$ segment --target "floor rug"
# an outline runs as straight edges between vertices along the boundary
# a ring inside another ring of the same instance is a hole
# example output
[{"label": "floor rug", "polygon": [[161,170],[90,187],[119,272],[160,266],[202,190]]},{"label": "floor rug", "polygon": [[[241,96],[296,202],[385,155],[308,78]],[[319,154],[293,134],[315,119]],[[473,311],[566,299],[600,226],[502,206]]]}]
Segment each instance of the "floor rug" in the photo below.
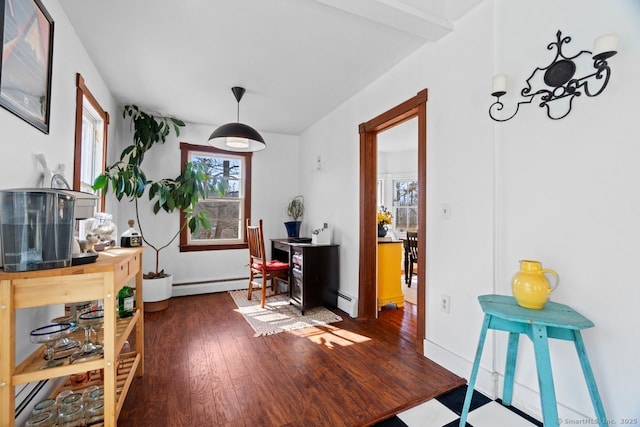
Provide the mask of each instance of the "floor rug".
[{"label": "floor rug", "polygon": [[337,322],[343,320],[340,316],[323,307],[318,307],[305,310],[304,316],[295,306],[290,304],[288,295],[280,295],[266,299],[265,309],[260,307],[260,297],[259,292],[255,292],[251,300],[247,300],[247,290],[229,291],[239,311],[255,332],[255,336],[260,336],[273,334]]},{"label": "floor rug", "polygon": [[417,304],[417,275],[413,275],[410,287],[406,285],[405,280],[403,275],[402,278],[402,291],[405,297],[405,301],[413,304]]}]

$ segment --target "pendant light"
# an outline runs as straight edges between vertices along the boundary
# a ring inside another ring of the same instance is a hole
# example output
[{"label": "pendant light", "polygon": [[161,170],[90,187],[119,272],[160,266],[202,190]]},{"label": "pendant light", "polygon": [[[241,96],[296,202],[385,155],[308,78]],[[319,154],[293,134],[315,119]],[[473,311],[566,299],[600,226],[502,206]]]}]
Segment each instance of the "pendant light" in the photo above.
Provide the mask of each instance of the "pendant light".
[{"label": "pendant light", "polygon": [[232,91],[238,103],[237,114],[237,122],[228,123],[220,126],[213,132],[209,138],[209,144],[216,148],[228,151],[243,152],[251,152],[263,150],[267,146],[263,138],[256,130],[249,126],[239,122],[239,103],[245,92],[245,89],[241,87],[233,87]]}]

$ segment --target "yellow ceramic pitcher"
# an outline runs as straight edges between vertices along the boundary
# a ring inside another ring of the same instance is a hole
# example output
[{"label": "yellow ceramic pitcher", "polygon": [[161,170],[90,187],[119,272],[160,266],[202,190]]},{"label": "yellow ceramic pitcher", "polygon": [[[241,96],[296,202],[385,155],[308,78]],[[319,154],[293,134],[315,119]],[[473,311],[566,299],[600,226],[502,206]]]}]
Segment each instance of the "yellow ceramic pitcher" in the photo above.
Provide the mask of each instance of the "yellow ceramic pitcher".
[{"label": "yellow ceramic pitcher", "polygon": [[[512,280],[512,292],[518,304],[523,307],[531,309],[542,309],[549,298],[550,293],[555,290],[559,283],[559,276],[554,270],[546,269],[542,269],[542,265],[540,261],[526,260],[520,260],[520,271],[515,274]],[[553,286],[550,285],[549,281],[545,275],[549,275],[553,277]]]}]

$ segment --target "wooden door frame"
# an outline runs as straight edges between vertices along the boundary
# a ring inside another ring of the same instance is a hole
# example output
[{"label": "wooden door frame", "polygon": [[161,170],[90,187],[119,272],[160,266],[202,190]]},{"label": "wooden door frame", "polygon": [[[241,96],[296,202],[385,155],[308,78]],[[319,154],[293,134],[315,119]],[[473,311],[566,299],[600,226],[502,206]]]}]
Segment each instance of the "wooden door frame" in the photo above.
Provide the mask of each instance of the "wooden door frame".
[{"label": "wooden door frame", "polygon": [[359,317],[367,319],[375,319],[377,314],[377,236],[376,207],[377,164],[377,134],[413,118],[418,118],[418,224],[419,236],[418,240],[417,317],[416,350],[423,355],[423,343],[425,338],[426,282],[425,278],[426,264],[426,154],[427,147],[426,122],[428,90],[424,89],[415,96],[372,119],[359,125],[360,143],[360,205],[359,228],[360,238],[358,312]]}]

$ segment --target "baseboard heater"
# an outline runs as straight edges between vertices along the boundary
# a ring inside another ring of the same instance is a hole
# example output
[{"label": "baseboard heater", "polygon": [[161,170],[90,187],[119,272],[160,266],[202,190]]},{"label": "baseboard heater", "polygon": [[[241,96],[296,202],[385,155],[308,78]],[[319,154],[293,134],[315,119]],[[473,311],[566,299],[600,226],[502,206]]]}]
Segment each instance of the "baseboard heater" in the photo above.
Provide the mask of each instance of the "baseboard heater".
[{"label": "baseboard heater", "polygon": [[216,279],[190,282],[174,283],[172,287],[172,297],[194,295],[209,293],[224,292],[228,291],[248,288],[249,277],[242,277],[238,278]]},{"label": "baseboard heater", "polygon": [[221,279],[216,279],[196,281],[189,282],[173,283],[173,286],[183,286],[203,284],[216,283],[222,283],[243,280],[248,281],[250,277],[246,276],[248,277],[231,278]]},{"label": "baseboard heater", "polygon": [[341,291],[338,291],[338,308],[346,313],[351,317],[356,318],[358,314],[358,307],[357,298],[347,294]]}]

